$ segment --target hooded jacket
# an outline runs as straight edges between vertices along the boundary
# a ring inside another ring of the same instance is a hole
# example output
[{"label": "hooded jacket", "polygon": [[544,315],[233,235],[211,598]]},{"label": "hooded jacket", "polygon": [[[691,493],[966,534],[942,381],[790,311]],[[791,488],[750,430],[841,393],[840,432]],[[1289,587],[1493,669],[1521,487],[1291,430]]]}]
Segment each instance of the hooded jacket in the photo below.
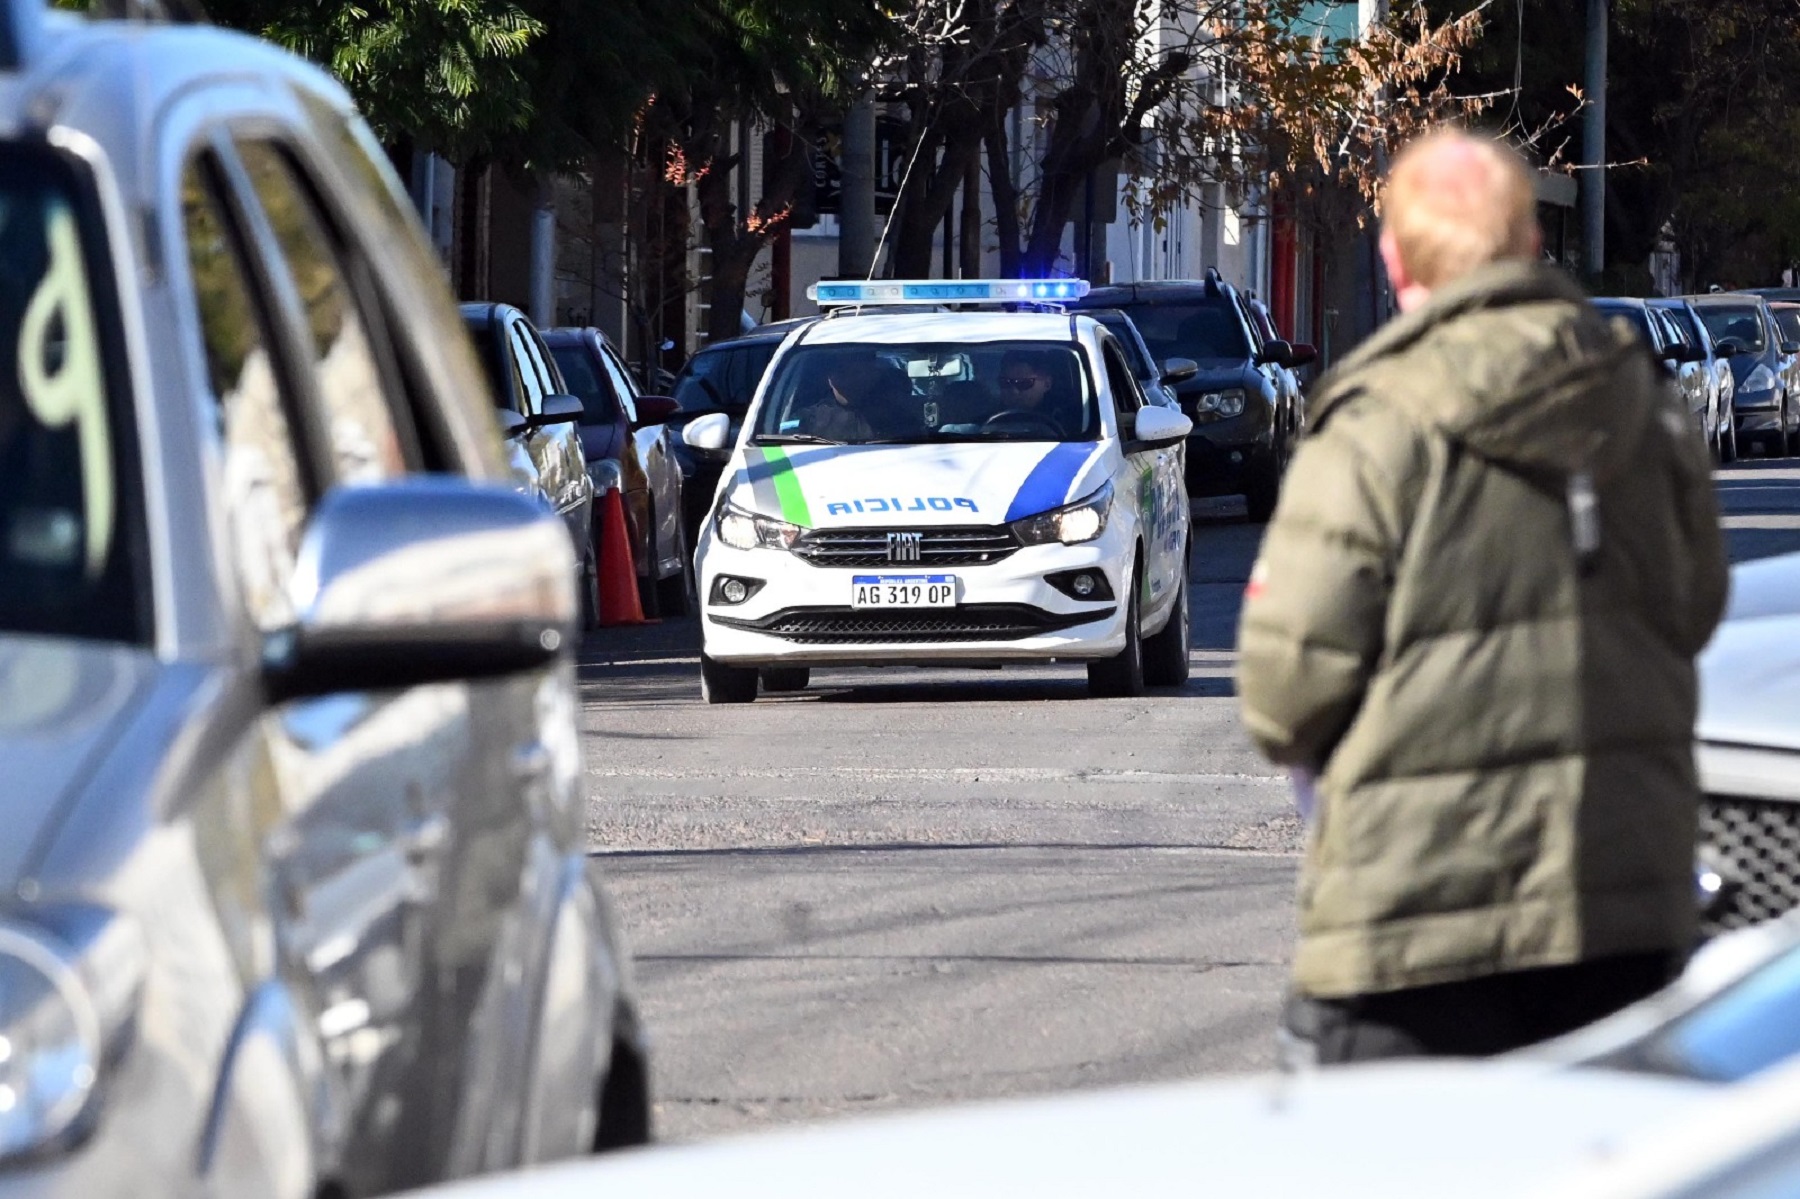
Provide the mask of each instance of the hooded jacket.
[{"label": "hooded jacket", "polygon": [[1691,746],[1696,703],[1694,660],[1723,611],[1727,576],[1707,453],[1638,335],[1594,311],[1576,286],[1550,267],[1515,262],[1486,268],[1444,289],[1370,339],[1324,382],[1248,588],[1240,629],[1239,689],[1248,730],[1273,761],[1319,770],[1318,799],[1300,885],[1296,989],[1318,998],[1373,993],[1627,953],[1681,950],[1693,942],[1697,788]]}]

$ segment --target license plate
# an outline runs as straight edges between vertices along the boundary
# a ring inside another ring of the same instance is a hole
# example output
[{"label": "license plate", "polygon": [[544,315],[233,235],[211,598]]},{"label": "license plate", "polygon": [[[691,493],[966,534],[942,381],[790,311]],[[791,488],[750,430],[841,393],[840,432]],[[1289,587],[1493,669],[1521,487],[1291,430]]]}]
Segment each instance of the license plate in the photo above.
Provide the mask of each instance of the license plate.
[{"label": "license plate", "polygon": [[852,608],[943,608],[956,606],[956,577],[951,575],[853,575]]}]

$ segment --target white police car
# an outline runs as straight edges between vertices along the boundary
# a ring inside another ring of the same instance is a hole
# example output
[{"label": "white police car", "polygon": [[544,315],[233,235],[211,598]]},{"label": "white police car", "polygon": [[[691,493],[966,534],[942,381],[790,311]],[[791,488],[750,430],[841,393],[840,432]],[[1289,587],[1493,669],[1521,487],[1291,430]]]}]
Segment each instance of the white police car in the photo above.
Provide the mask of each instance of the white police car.
[{"label": "white police car", "polygon": [[[808,293],[821,304],[856,304],[858,310],[806,324],[782,343],[756,393],[697,550],[703,613],[702,694],[712,703],[750,702],[759,690],[801,690],[815,665],[995,664],[1053,660],[1085,660],[1093,695],[1135,695],[1147,685],[1178,685],[1188,677],[1188,515],[1183,456],[1191,422],[1181,412],[1146,402],[1113,336],[1092,318],[1055,311],[880,312],[880,304],[961,303],[1078,298],[1086,283],[1053,281],[819,283]],[[691,421],[683,436],[699,449],[723,449],[728,418],[715,415]]]}]

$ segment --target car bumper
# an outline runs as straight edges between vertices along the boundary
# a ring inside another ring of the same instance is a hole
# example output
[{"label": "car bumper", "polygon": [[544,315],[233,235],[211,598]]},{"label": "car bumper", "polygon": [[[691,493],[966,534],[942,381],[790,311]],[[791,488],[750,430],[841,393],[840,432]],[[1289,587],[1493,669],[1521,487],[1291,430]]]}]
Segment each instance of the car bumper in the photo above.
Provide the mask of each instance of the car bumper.
[{"label": "car bumper", "polygon": [[1249,474],[1266,468],[1274,454],[1272,430],[1264,429],[1259,435],[1243,441],[1220,441],[1205,433],[1196,433],[1188,439],[1186,455],[1186,481],[1189,494],[1197,496],[1235,494],[1241,491]]},{"label": "car bumper", "polygon": [[[704,650],[713,659],[741,666],[804,665],[994,664],[1056,660],[1089,660],[1114,655],[1124,647],[1132,541],[1116,520],[1098,540],[1081,545],[1024,546],[998,562],[979,565],[890,564],[866,567],[817,567],[784,550],[735,550],[716,541],[708,528],[700,561]],[[958,581],[957,606],[944,609],[851,609],[853,576],[885,574],[953,575]],[[1098,601],[1074,599],[1046,581],[1047,574],[1086,569],[1103,575],[1113,597]],[[762,583],[745,602],[730,605],[716,600],[715,584],[724,575]]]},{"label": "car bumper", "polygon": [[1782,432],[1782,413],[1777,392],[1767,391],[1738,396],[1733,402],[1733,416],[1738,433]]}]

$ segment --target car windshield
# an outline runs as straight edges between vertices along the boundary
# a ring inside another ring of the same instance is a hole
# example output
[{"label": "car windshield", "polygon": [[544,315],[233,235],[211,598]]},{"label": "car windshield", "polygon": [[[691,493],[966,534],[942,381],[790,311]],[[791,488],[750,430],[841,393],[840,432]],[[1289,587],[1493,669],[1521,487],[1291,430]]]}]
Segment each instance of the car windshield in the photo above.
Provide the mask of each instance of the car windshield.
[{"label": "car windshield", "polygon": [[51,152],[15,148],[0,151],[0,347],[11,367],[0,371],[0,630],[132,641],[147,640],[149,608],[141,577],[140,500],[133,495],[136,472],[130,421],[106,359],[107,330],[116,328],[113,308],[95,291],[89,262],[100,237],[77,197],[74,177]]},{"label": "car windshield", "polygon": [[1709,305],[1700,310],[1702,318],[1714,343],[1730,339],[1742,350],[1754,353],[1762,351],[1766,346],[1762,322],[1757,308],[1747,305],[1739,306]]},{"label": "car windshield", "polygon": [[1636,305],[1604,303],[1596,303],[1596,307],[1609,318],[1617,318],[1627,320],[1642,338],[1654,349],[1658,347],[1659,339],[1653,334],[1647,309]]},{"label": "car windshield", "polygon": [[758,442],[805,441],[853,444],[961,441],[1094,441],[1101,427],[1095,401],[1079,356],[1071,345],[1039,342],[803,346],[783,356],[756,421]]},{"label": "car windshield", "polygon": [[1228,302],[1224,298],[1214,301],[1199,301],[1179,303],[1147,303],[1124,306],[1154,358],[1160,362],[1176,356],[1197,359],[1244,359],[1250,356],[1249,344],[1240,318]]},{"label": "car windshield", "polygon": [[681,412],[693,414],[717,411],[740,413],[747,409],[758,385],[780,343],[775,340],[705,350],[690,357],[677,376],[671,392]]},{"label": "car windshield", "polygon": [[584,411],[581,423],[588,426],[612,424],[618,417],[618,407],[609,382],[602,374],[592,352],[587,346],[577,345],[552,345],[551,353],[571,394],[582,400]]}]

